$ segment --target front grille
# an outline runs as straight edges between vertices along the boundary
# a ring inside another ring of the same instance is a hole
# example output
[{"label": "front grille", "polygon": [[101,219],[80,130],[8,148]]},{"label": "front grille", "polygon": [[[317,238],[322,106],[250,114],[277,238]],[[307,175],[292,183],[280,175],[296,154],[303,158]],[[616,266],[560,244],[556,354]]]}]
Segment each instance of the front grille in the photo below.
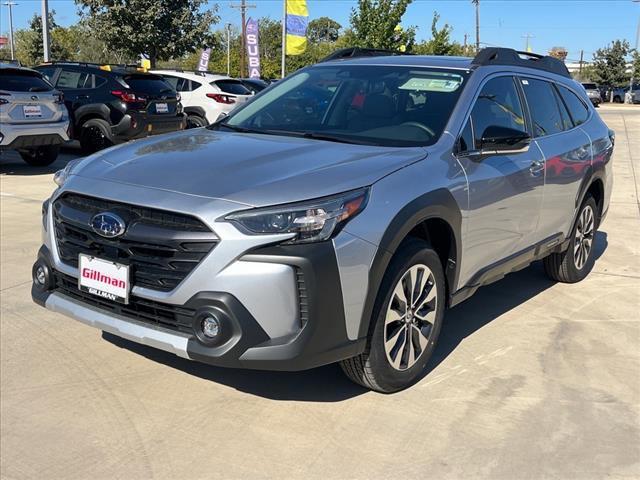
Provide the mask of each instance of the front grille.
[{"label": "front grille", "polygon": [[[174,289],[216,245],[218,238],[207,226],[197,219],[190,216],[95,198],[77,194],[65,194],[53,203],[53,213],[56,241],[61,262],[77,269],[79,254],[85,254],[130,266],[133,285],[166,292]],[[109,239],[95,233],[90,225],[92,217],[100,212],[112,212],[121,217],[127,224],[126,232],[120,237]]]},{"label": "front grille", "polygon": [[128,305],[112,302],[79,290],[78,279],[55,271],[55,290],[67,296],[80,301],[84,304],[115,314],[130,318],[145,323],[155,325],[189,334],[194,333],[191,326],[195,310],[169,304],[161,303],[131,296]]}]

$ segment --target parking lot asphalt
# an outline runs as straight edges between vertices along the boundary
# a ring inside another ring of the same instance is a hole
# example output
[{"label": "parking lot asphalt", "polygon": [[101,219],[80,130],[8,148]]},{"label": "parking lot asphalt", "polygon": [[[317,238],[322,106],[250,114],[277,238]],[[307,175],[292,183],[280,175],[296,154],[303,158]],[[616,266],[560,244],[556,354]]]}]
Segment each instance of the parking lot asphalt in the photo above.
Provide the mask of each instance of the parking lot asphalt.
[{"label": "parking lot asphalt", "polygon": [[0,307],[0,477],[9,479],[28,478],[134,478],[482,478],[531,479],[640,478],[640,168],[640,107],[601,107],[601,116],[618,133],[614,159],[615,183],[610,212],[596,239],[597,259],[593,274],[577,285],[556,284],[546,279],[539,263],[488,287],[448,313],[429,374],[413,388],[391,396],[369,392],[349,383],[335,365],[293,374],[220,369],[195,363],[114,337],[38,307],[30,299],[30,270],[40,244],[40,205],[53,189],[52,173],[77,155],[70,149],[50,168],[33,170],[12,154],[2,154],[0,169],[1,236]]}]

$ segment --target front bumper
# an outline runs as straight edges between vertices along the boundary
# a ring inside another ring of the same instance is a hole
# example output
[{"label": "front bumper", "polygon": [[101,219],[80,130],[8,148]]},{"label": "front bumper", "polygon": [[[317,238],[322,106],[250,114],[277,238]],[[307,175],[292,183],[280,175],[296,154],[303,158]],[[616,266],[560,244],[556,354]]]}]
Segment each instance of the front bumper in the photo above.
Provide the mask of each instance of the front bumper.
[{"label": "front bumper", "polygon": [[[201,291],[180,306],[180,310],[193,313],[194,318],[202,311],[212,309],[223,313],[222,339],[213,346],[202,344],[195,333],[183,328],[179,330],[104,309],[100,305],[88,303],[72,293],[63,289],[59,283],[60,273],[55,271],[49,250],[43,246],[39,253],[39,262],[44,262],[51,271],[52,283],[46,291],[33,284],[32,289],[32,300],[46,308],[126,339],[166,351],[185,358],[217,366],[255,369],[292,371],[309,369],[354,356],[364,351],[364,340],[349,340],[346,329],[340,281],[332,242],[324,242],[316,245],[280,246],[257,249],[239,259],[244,264],[283,266],[296,270],[297,288],[296,325],[286,334],[275,333],[273,326],[261,325],[237,297],[228,292]],[[244,278],[256,296],[283,295],[276,275],[270,278],[259,275],[251,279]]]},{"label": "front bumper", "polygon": [[8,149],[22,149],[61,144],[69,140],[68,129],[69,131],[69,121],[66,120],[53,123],[29,124],[3,124],[0,129],[0,147]]}]

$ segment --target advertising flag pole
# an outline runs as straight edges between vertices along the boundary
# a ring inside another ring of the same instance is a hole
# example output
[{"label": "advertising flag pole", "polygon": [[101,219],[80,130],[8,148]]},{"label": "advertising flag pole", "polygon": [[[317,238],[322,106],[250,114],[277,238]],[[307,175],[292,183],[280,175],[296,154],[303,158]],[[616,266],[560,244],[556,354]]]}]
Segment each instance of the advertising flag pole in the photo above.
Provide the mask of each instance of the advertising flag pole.
[{"label": "advertising flag pole", "polygon": [[281,68],[281,78],[285,78],[286,58],[286,28],[287,10],[287,6],[286,4],[287,0],[283,0],[283,8],[282,31],[282,45]]}]

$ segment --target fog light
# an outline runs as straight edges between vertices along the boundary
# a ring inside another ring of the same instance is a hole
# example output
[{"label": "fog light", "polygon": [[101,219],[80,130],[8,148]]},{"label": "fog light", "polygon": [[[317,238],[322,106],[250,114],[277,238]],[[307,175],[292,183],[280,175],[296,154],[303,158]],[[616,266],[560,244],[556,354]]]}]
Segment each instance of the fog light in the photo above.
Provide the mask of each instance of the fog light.
[{"label": "fog light", "polygon": [[46,263],[39,259],[34,265],[32,271],[32,276],[33,282],[35,287],[42,291],[47,291],[53,289],[53,281],[50,269]]},{"label": "fog light", "polygon": [[202,331],[204,335],[208,338],[216,338],[220,333],[220,323],[218,319],[212,316],[207,315],[202,321]]},{"label": "fog light", "polygon": [[46,281],[46,273],[44,268],[42,265],[38,265],[35,272],[34,279],[37,284],[43,287]]}]

